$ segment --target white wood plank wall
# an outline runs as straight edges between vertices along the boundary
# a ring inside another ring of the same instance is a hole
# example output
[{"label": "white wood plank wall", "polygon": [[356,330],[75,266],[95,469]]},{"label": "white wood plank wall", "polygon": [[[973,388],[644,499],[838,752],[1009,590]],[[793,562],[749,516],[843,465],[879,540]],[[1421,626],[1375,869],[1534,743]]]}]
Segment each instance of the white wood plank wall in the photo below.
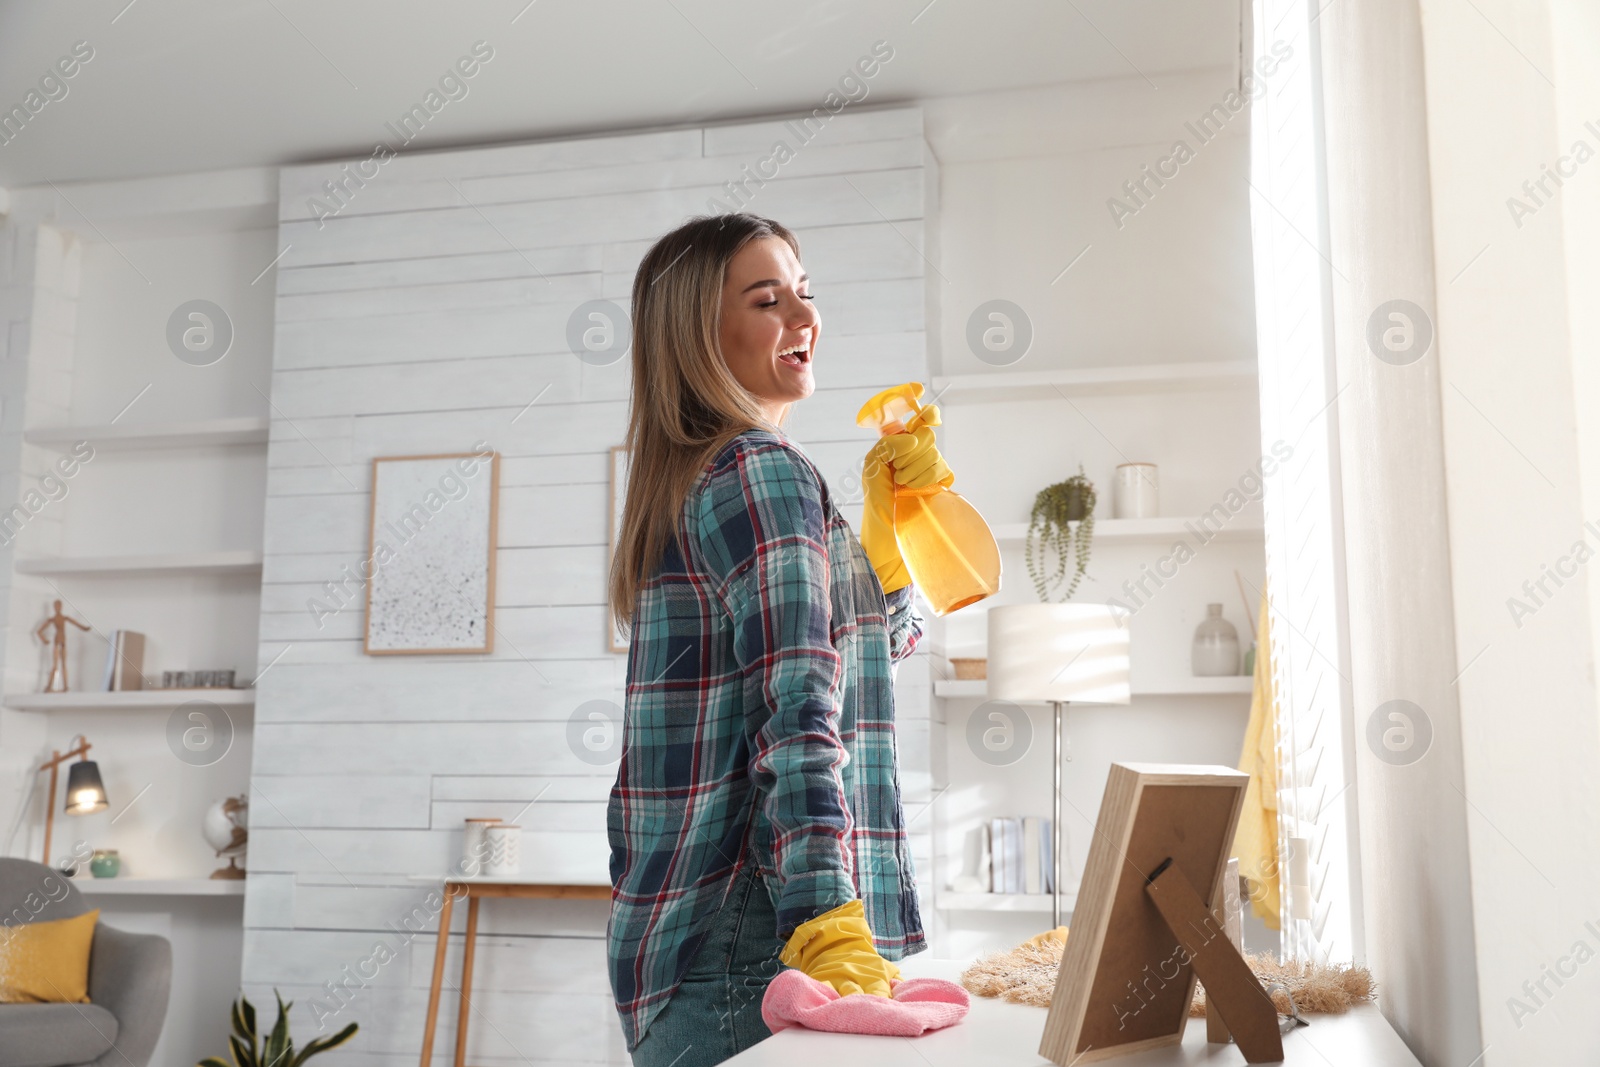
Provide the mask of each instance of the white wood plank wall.
[{"label": "white wood plank wall", "polygon": [[[623,657],[605,651],[606,449],[622,441],[629,386],[627,360],[596,368],[567,350],[566,320],[582,301],[605,297],[626,308],[634,267],[653,239],[695,213],[781,140],[799,145],[782,120],[394,157],[319,226],[306,202],[340,173],[338,161],[282,171],[279,264],[260,655],[243,985],[259,1006],[275,986],[293,1000],[302,1036],[359,1020],[358,1042],[318,1063],[414,1064],[418,1053],[434,943],[426,887],[406,876],[446,871],[459,855],[463,817],[521,815],[525,872],[549,864],[606,878],[604,807],[616,765],[590,766],[568,750],[565,724],[585,700],[622,700]],[[924,243],[936,186],[919,108],[840,113],[748,205],[796,229],[824,318],[815,397],[797,407],[790,426],[842,497],[870,438],[852,424],[859,403],[882,386],[928,377]],[[366,554],[371,457],[468,450],[481,438],[502,453],[496,653],[483,657],[364,657],[360,600],[319,627],[306,603]],[[489,901],[483,909],[469,1058],[473,1064],[627,1064],[605,971],[606,903]],[[903,787],[931,931],[931,868],[929,674],[926,651],[902,667],[898,681]],[[455,1004],[442,1009],[435,1063],[453,1050]],[[457,918],[446,988],[457,982],[462,917]],[[392,963],[363,965],[380,942],[397,953]]]}]

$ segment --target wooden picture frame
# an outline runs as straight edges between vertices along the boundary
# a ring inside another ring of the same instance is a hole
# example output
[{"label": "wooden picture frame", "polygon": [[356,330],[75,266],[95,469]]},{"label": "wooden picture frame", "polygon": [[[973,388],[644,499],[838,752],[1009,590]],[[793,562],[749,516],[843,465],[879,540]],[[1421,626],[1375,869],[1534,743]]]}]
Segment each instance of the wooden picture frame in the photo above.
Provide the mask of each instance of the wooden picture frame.
[{"label": "wooden picture frame", "polygon": [[[608,450],[608,545],[606,574],[602,581],[609,582],[609,574],[621,530],[623,509],[625,502],[629,469],[629,456],[625,446],[614,446]],[[627,653],[629,649],[629,640],[608,609],[605,614],[606,624],[608,631],[608,651],[615,653]],[[608,600],[603,591],[602,600]]]},{"label": "wooden picture frame", "polygon": [[[434,654],[487,654],[493,652],[498,506],[499,454],[480,442],[480,452],[374,457],[369,518],[369,552],[361,567],[366,593],[364,652],[369,655]],[[458,483],[466,488],[457,496],[454,488]]]},{"label": "wooden picture frame", "polygon": [[1199,970],[1205,972],[1209,1010],[1225,1021],[1250,1063],[1282,1057],[1276,1010],[1228,937],[1222,908],[1225,874],[1249,775],[1221,766],[1112,763],[1039,1051],[1055,1064],[1079,1064],[1181,1043]]}]

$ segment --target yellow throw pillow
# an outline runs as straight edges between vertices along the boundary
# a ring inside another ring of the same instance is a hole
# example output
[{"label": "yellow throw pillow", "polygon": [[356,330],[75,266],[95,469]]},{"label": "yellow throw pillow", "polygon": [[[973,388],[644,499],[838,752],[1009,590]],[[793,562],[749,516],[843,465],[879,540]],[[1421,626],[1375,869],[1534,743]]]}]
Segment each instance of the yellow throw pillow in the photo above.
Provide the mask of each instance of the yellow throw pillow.
[{"label": "yellow throw pillow", "polygon": [[99,914],[99,908],[79,916],[61,920],[0,927],[0,1003],[87,1003],[89,963],[94,930]]}]

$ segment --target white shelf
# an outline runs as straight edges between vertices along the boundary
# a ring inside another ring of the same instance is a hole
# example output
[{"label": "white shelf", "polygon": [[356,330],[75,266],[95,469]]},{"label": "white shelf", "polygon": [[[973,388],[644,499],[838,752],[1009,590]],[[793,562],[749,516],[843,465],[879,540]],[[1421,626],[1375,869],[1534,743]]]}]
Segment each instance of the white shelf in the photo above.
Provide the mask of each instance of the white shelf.
[{"label": "white shelf", "polygon": [[23,711],[88,711],[142,709],[171,709],[194,700],[204,700],[219,706],[240,707],[254,706],[255,689],[190,688],[186,689],[159,689],[109,692],[101,691],[80,691],[12,694],[4,697],[4,706]]},{"label": "white shelf", "polygon": [[78,441],[87,440],[97,449],[140,450],[266,444],[269,432],[269,419],[249,416],[212,419],[183,423],[166,423],[139,425],[109,424],[45,427],[24,431],[24,439],[27,443],[59,451],[70,451]]},{"label": "white shelf", "polygon": [[1227,695],[1233,694],[1250,695],[1254,690],[1254,679],[1252,675],[1214,677],[1190,677],[1149,685],[1135,685],[1134,695]]},{"label": "white shelf", "polygon": [[263,562],[263,552],[254,550],[225,550],[219,551],[136,556],[65,557],[53,558],[41,557],[15,560],[15,571],[20,574],[47,576],[92,575],[202,575],[259,573]]},{"label": "white shelf", "polygon": [[995,371],[990,373],[934,377],[931,398],[943,405],[1084,396],[1117,393],[1158,392],[1181,392],[1254,385],[1257,378],[1257,364],[1252,360],[1115,366],[1040,372]]},{"label": "white shelf", "polygon": [[97,879],[85,874],[71,880],[73,885],[86,895],[164,896],[244,896],[245,879],[177,878],[171,879],[143,878],[119,878]]},{"label": "white shelf", "polygon": [[[1249,694],[1253,692],[1253,677],[1248,675],[1218,677],[1190,677],[1152,684],[1134,684],[1132,691],[1133,696],[1204,695]],[[988,696],[986,680],[945,679],[934,681],[934,695],[943,698],[984,698]],[[1044,703],[1039,701],[1017,703]]]},{"label": "white shelf", "polygon": [[496,876],[447,874],[433,875],[408,875],[407,880],[411,882],[424,883],[446,882],[473,885],[546,885],[579,886],[589,888],[612,887],[611,879],[596,880],[593,876],[579,875],[564,877],[553,874],[540,874],[529,872],[515,875]]},{"label": "white shelf", "polygon": [[[1218,541],[1260,540],[1264,538],[1264,528],[1260,518],[1242,519],[1216,530],[1202,527],[1198,518],[1170,517],[1145,519],[1096,519],[1092,539],[1097,544],[1104,542],[1172,544],[1176,539],[1197,545]],[[1003,543],[1025,541],[1028,522],[994,524],[991,530],[997,541]]]},{"label": "white shelf", "polygon": [[[958,893],[949,891],[935,894],[935,909],[941,911],[967,911],[1040,912],[1048,914],[1052,909],[1052,894],[980,893]],[[1061,904],[1063,912],[1070,911],[1075,904],[1076,888],[1063,894]]]}]

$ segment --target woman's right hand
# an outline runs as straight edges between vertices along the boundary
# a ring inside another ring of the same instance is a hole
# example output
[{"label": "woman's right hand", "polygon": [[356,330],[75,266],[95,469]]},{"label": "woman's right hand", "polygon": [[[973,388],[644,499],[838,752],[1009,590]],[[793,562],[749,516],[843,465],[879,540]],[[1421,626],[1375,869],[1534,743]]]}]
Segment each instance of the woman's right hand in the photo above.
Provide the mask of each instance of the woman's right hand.
[{"label": "woman's right hand", "polygon": [[875,948],[860,899],[855,899],[797,926],[779,957],[781,962],[833,987],[842,996],[859,993],[890,997],[893,983],[901,978],[898,967],[880,956]]},{"label": "woman's right hand", "polygon": [[894,501],[896,485],[917,490],[938,483],[949,484],[954,478],[936,445],[932,427],[940,423],[938,406],[930,404],[923,408],[913,431],[889,434],[879,438],[869,450],[863,464],[864,508],[860,540],[886,595],[911,584],[894,532]]}]

